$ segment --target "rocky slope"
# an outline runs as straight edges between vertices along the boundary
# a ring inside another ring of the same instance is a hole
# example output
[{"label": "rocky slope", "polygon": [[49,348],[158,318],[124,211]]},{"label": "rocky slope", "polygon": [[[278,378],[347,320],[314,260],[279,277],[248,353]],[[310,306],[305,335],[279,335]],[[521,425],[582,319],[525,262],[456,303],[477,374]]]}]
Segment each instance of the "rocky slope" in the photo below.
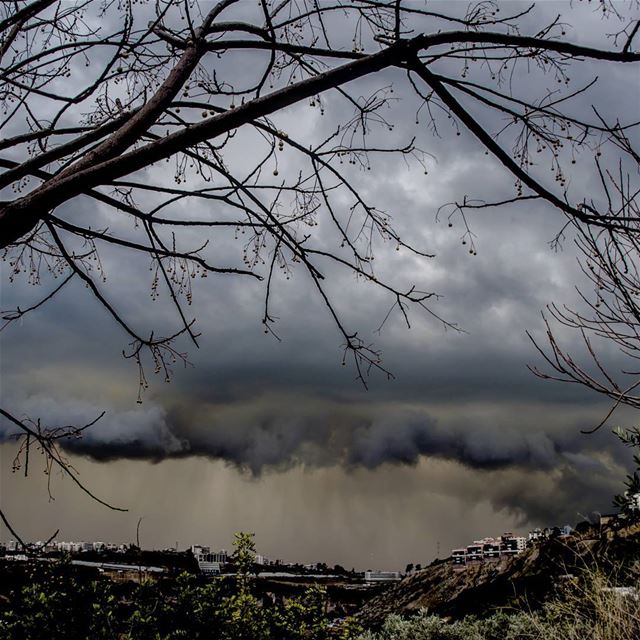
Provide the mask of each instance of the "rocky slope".
[{"label": "rocky slope", "polygon": [[400,582],[369,601],[357,614],[360,623],[369,628],[379,626],[390,613],[409,615],[424,607],[436,614],[456,618],[471,614],[482,615],[503,607],[524,606],[534,608],[550,594],[561,581],[582,568],[598,566],[609,574],[614,566],[621,581],[638,578],[628,574],[638,572],[640,553],[640,526],[614,532],[591,532],[578,536],[572,536],[545,541],[512,558],[463,567],[456,567],[447,561],[439,561],[420,571],[410,574]]}]

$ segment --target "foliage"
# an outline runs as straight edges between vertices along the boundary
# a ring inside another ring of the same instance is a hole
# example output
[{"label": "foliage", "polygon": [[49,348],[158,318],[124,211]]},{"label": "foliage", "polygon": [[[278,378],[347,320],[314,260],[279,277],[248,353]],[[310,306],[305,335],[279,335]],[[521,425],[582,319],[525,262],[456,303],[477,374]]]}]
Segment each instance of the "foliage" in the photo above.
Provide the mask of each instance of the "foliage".
[{"label": "foliage", "polygon": [[633,456],[636,469],[633,473],[628,475],[625,483],[626,491],[622,494],[616,496],[613,503],[620,509],[622,513],[633,520],[640,519],[640,428],[636,428],[624,430],[619,428],[613,431],[621,441],[627,446],[635,449],[637,453]]},{"label": "foliage", "polygon": [[109,584],[104,582],[84,582],[76,578],[69,563],[64,561],[58,566],[36,567],[29,575],[30,584],[26,584],[15,597],[11,599],[11,606],[0,616],[0,638],[9,638],[17,640],[53,640],[57,638],[72,640],[83,640],[88,637],[99,640],[113,637],[114,613],[114,598]]},{"label": "foliage", "polygon": [[[206,581],[185,572],[169,583],[147,581],[137,585],[117,585],[105,579],[82,580],[67,561],[57,564],[37,564],[28,576],[28,584],[11,592],[8,603],[0,607],[0,640],[103,640],[114,638],[125,640],[173,640],[178,638],[228,640],[327,640],[330,636],[330,622],[326,612],[326,591],[314,585],[304,595],[279,602],[258,598],[254,588],[255,545],[253,534],[239,533],[236,537],[234,559],[237,576]],[[346,623],[342,638],[348,640],[361,630],[355,625]]]},{"label": "foliage", "polygon": [[250,577],[254,570],[256,556],[255,537],[252,533],[239,532],[235,534],[234,544],[235,550],[232,558],[236,567],[239,594],[244,595],[248,592],[250,583]]},{"label": "foliage", "polygon": [[497,612],[486,618],[467,617],[461,620],[448,621],[423,609],[410,619],[391,614],[379,631],[364,631],[354,618],[331,621],[327,613],[327,596],[324,588],[312,585],[303,596],[280,600],[257,596],[254,577],[255,544],[253,534],[236,534],[234,557],[237,575],[206,581],[185,572],[170,582],[148,581],[138,585],[114,583],[104,578],[84,579],[66,559],[58,564],[38,563],[27,574],[24,586],[15,589],[0,606],[0,640],[79,640],[83,639],[160,640],[194,639],[240,640],[382,640],[633,640],[640,637],[640,599],[613,590],[621,573],[614,570],[605,575],[602,570],[586,567],[571,581],[563,582],[540,610],[532,611],[525,606]]},{"label": "foliage", "polygon": [[277,610],[274,619],[276,623],[277,637],[288,640],[294,640],[306,638],[310,640],[321,640],[328,637],[329,621],[325,613],[326,590],[319,586],[313,586],[307,590],[306,594],[301,598],[295,598],[285,602],[283,606]]}]

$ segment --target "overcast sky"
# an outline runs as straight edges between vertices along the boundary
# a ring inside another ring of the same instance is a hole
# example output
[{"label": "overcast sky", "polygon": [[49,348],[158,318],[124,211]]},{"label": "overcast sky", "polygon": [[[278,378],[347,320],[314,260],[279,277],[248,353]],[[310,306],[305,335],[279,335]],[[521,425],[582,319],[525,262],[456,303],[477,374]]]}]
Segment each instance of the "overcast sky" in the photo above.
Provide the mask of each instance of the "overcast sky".
[{"label": "overcast sky", "polygon": [[[15,445],[5,441],[13,430],[2,424],[1,505],[26,538],[43,539],[59,527],[61,539],[133,541],[137,519],[143,516],[142,543],[149,548],[202,543],[229,549],[234,530],[255,531],[260,553],[293,561],[322,561],[358,567],[401,568],[407,563],[433,560],[439,541],[443,553],[480,536],[579,521],[593,510],[608,511],[632,460],[611,434],[610,426],[633,423],[636,416],[620,411],[602,431],[589,437],[579,432],[598,423],[609,407],[589,392],[536,379],[526,368],[541,362],[524,331],[544,337],[540,311],[551,302],[577,303],[576,285],[583,286],[570,236],[558,252],[549,246],[564,220],[547,206],[527,204],[479,212],[470,218],[478,255],[469,256],[460,220],[436,219],[438,207],[466,194],[499,200],[512,194],[512,181],[467,132],[437,136],[415,124],[415,102],[401,73],[387,72],[349,88],[361,96],[391,83],[400,102],[389,112],[395,131],[381,141],[403,143],[418,135],[418,144],[432,155],[427,172],[392,155],[374,158],[371,171],[352,173],[365,198],[390,214],[404,238],[436,255],[423,260],[388,245],[377,247],[376,269],[396,283],[414,284],[440,295],[430,309],[465,331],[447,330],[430,315],[413,311],[409,330],[396,314],[376,333],[390,303],[379,290],[331,268],[329,288],[348,326],[381,349],[394,380],[373,374],[366,391],[342,360],[341,338],[302,270],[276,283],[273,305],[280,342],[262,332],[262,285],[237,278],[195,280],[192,314],[202,335],[199,350],[183,341],[191,366],[177,369],[169,385],[155,375],[139,406],[136,367],[119,356],[129,341],[82,286],[71,285],[47,305],[0,333],[3,403],[20,416],[41,417],[50,424],[87,422],[104,409],[107,415],[70,447],[70,458],[94,493],[130,511],[118,514],[96,504],[61,477],[52,477],[53,502],[48,498],[46,477],[32,458],[29,478],[11,472]],[[149,263],[118,249],[102,253],[108,294],[136,327],[167,326],[173,318],[166,295],[151,301]],[[639,101],[638,68],[588,63],[569,71],[577,86],[600,74],[600,81],[574,110],[587,113],[592,103],[612,118],[631,119]],[[605,44],[612,22],[602,22],[585,3],[545,2],[524,23],[523,32],[532,33],[555,13],[566,13],[569,40]],[[273,120],[310,143],[332,129],[345,108],[335,95],[326,95],[325,114],[295,106]],[[0,309],[26,306],[39,292],[20,278],[11,284],[3,266]],[[575,193],[589,191],[593,159],[586,157],[577,162],[570,184]],[[516,79],[532,94],[542,94],[549,79],[535,74]],[[230,260],[238,255],[238,244],[214,240],[212,254]],[[65,205],[68,218],[86,215],[88,202],[81,199]],[[228,155],[231,165],[241,170],[245,149],[241,139]],[[299,170],[294,157],[283,157],[279,172],[293,175]],[[110,213],[91,205],[96,222],[115,226]],[[604,360],[616,364],[616,353],[603,344]],[[580,351],[577,336],[563,334],[566,344]],[[238,61],[232,73],[250,72]]]}]

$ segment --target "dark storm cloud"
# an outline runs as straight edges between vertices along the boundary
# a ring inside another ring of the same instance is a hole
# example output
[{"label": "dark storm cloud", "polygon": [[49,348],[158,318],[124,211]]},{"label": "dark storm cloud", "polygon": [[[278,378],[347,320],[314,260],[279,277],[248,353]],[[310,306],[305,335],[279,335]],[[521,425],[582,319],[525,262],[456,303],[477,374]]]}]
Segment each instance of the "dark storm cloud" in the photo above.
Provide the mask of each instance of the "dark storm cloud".
[{"label": "dark storm cloud", "polygon": [[[234,420],[199,420],[193,416],[176,420],[174,424],[177,434],[187,442],[191,453],[221,458],[256,472],[272,466],[286,467],[293,463],[323,466],[340,465],[350,468],[362,467],[372,469],[388,464],[416,465],[422,456],[455,460],[475,469],[517,466],[535,468],[547,468],[553,465],[561,454],[561,448],[546,434],[528,434],[503,431],[498,438],[495,432],[475,425],[442,425],[426,411],[391,410],[380,406],[368,415],[364,410],[345,412],[335,407],[331,409],[324,408],[307,415],[292,408],[262,413],[250,418],[244,417]],[[187,429],[179,427],[181,422],[199,427]]]},{"label": "dark storm cloud", "polygon": [[486,428],[474,424],[452,425],[443,428],[427,415],[406,413],[373,420],[364,428],[355,430],[349,463],[374,467],[386,462],[398,462],[415,464],[420,456],[434,456],[457,461],[466,466],[477,469],[490,469],[514,466],[536,468],[548,468],[556,462],[560,453],[557,445],[544,433],[528,434],[493,426]]},{"label": "dark storm cloud", "polygon": [[[144,408],[107,413],[96,423],[95,428],[88,428],[80,438],[72,437],[58,441],[62,447],[71,451],[95,452],[93,457],[104,460],[122,456],[125,452],[129,452],[127,457],[140,458],[155,458],[162,459],[180,452],[186,446],[172,432],[166,423],[165,410],[155,404]],[[52,398],[41,396],[33,396],[19,401],[20,412],[14,415],[24,419],[33,416],[47,416],[47,426],[60,427],[67,425],[81,426],[95,419],[103,412],[99,409],[84,402],[60,401]],[[10,441],[19,430],[11,423],[3,419],[0,423],[0,441]]]},{"label": "dark storm cloud", "polygon": [[612,512],[612,497],[621,491],[620,479],[603,464],[591,461],[587,466],[567,464],[561,465],[547,478],[539,474],[523,475],[512,474],[486,484],[484,493],[498,511],[504,509],[516,515],[519,526],[529,525],[533,523],[545,523],[549,526],[575,523],[589,518],[592,511]]},{"label": "dark storm cloud", "polygon": [[[417,471],[432,463],[445,463],[444,490],[451,500],[488,502],[495,511],[510,514],[520,526],[575,522],[594,510],[609,511],[613,494],[619,492],[631,454],[621,445],[613,446],[609,428],[588,436],[580,434],[581,421],[571,422],[575,410],[560,412],[555,422],[549,419],[548,406],[514,406],[504,415],[484,414],[481,406],[457,417],[436,417],[427,410],[319,402],[318,398],[295,395],[268,401],[264,398],[228,404],[177,406],[168,411],[151,403],[132,411],[110,412],[81,438],[61,442],[66,451],[93,461],[146,460],[157,463],[172,459],[200,459],[219,460],[241,472],[241,476],[258,480],[301,469],[343,469],[349,477],[364,471],[390,478],[389,494],[407,491],[405,475],[397,487],[388,469],[412,467]],[[97,409],[85,404],[74,405],[36,396],[19,403],[31,415],[47,415],[53,424],[78,423],[97,414]],[[0,441],[9,439],[14,430],[0,424]],[[537,416],[546,421],[537,425]]]},{"label": "dark storm cloud", "polygon": [[[425,410],[391,409],[382,405],[372,408],[346,407],[299,396],[279,399],[278,406],[266,406],[261,402],[201,407],[177,407],[168,412],[154,404],[139,409],[108,414],[80,438],[61,440],[62,447],[101,462],[120,458],[160,460],[173,457],[202,456],[222,460],[254,475],[299,464],[322,467],[339,465],[348,469],[363,468],[374,469],[386,464],[416,465],[422,457],[456,461],[471,469],[486,470],[517,468],[538,471],[568,466],[582,472],[603,472],[602,464],[591,456],[604,442],[598,434],[587,441],[573,424],[571,430],[534,430],[515,421],[510,425],[483,417],[440,421]],[[47,415],[52,424],[80,424],[99,410],[80,404],[72,409],[68,402],[63,405],[51,399],[35,396],[20,403],[32,415]],[[16,430],[8,423],[0,426],[0,440],[9,440]]]}]

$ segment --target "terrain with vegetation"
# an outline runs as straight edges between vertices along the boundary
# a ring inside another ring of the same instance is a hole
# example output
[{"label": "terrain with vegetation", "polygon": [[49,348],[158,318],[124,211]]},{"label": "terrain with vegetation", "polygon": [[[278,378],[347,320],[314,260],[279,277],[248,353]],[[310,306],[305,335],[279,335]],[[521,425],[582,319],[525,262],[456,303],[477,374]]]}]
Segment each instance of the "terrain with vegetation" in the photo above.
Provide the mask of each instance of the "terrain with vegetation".
[{"label": "terrain with vegetation", "polygon": [[446,618],[459,619],[467,615],[484,616],[503,610],[530,610],[539,608],[552,597],[565,582],[573,582],[581,575],[596,572],[608,577],[613,586],[637,584],[640,579],[640,525],[633,525],[614,531],[592,527],[581,534],[554,538],[537,543],[523,553],[510,558],[458,567],[446,561],[437,561],[424,569],[408,575],[405,579],[369,601],[356,616],[365,627],[380,626],[390,614],[412,615],[423,609]]},{"label": "terrain with vegetation", "polygon": [[[516,557],[460,567],[445,561],[436,561],[426,568],[407,575],[399,584],[367,594],[365,590],[301,579],[276,584],[255,577],[253,537],[242,533],[237,537],[234,558],[237,573],[210,579],[186,572],[157,580],[114,582],[90,568],[74,566],[64,559],[53,562],[5,562],[0,568],[2,575],[0,599],[0,638],[8,640],[107,638],[130,640],[193,638],[232,640],[326,640],[333,638],[372,640],[541,640],[555,637],[598,640],[633,640],[640,632],[640,604],[637,587],[640,583],[640,523],[611,529],[591,527],[578,534],[541,541]],[[355,615],[344,615],[360,605]]]}]

